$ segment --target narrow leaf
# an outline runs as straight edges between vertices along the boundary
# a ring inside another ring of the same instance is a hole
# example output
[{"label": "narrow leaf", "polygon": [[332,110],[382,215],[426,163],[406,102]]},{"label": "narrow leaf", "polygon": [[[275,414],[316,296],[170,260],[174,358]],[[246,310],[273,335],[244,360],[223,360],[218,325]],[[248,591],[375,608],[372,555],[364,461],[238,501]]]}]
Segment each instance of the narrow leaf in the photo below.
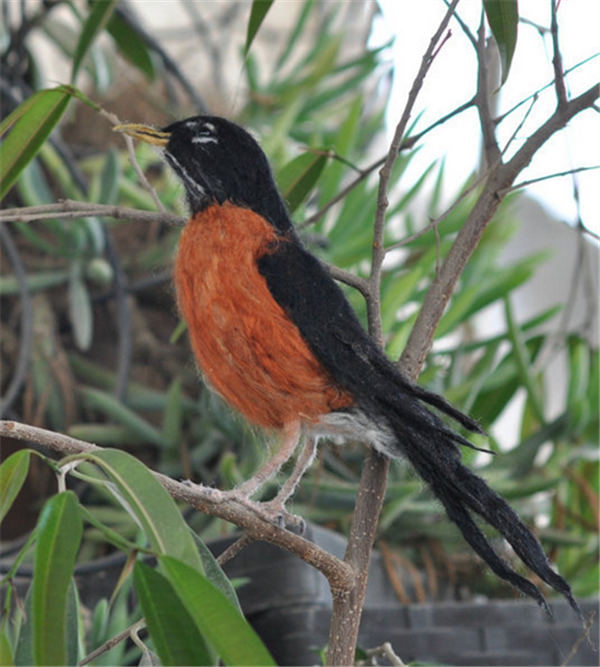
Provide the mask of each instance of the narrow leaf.
[{"label": "narrow leaf", "polygon": [[0,521],[2,521],[22,487],[28,473],[31,452],[28,450],[21,450],[16,452],[3,462],[0,468]]},{"label": "narrow leaf", "polygon": [[215,665],[215,658],[195,622],[166,577],[142,562],[137,561],[134,571],[134,584],[148,629],[157,652],[163,665]]},{"label": "narrow leaf", "polygon": [[0,127],[0,137],[11,128],[13,129],[0,146],[0,198],[4,197],[26,165],[32,160],[64,113],[71,96],[63,87],[45,90],[36,93],[11,114]]},{"label": "narrow leaf", "polygon": [[108,23],[107,28],[109,33],[115,41],[122,55],[146,75],[150,80],[154,80],[156,74],[153,62],[147,47],[145,43],[134,29],[127,24],[119,15],[113,15]]},{"label": "narrow leaf", "polygon": [[67,665],[67,596],[83,530],[76,496],[68,490],[53,497],[46,504],[40,516],[38,526],[39,530],[34,562],[34,574],[32,589],[33,655],[35,665]]},{"label": "narrow leaf", "polygon": [[96,37],[104,28],[111,16],[119,0],[109,0],[107,1],[99,1],[93,2],[90,13],[84,24],[73,58],[71,82],[75,82],[84,59]]},{"label": "narrow leaf", "polygon": [[253,0],[247,31],[246,42],[244,49],[244,56],[247,56],[253,41],[274,0]]},{"label": "narrow leaf", "polygon": [[287,164],[281,172],[278,179],[278,184],[291,212],[297,209],[314,187],[320,176],[327,162],[328,154],[318,154],[311,152],[307,152],[297,157]]},{"label": "narrow leaf", "polygon": [[174,501],[146,466],[129,454],[118,450],[105,450],[78,456],[99,465],[110,478],[117,496],[142,527],[153,550],[158,554],[168,554],[186,563],[190,569],[202,570],[201,562],[192,537]]},{"label": "narrow leaf", "polygon": [[137,437],[155,445],[161,447],[163,443],[161,435],[158,430],[147,421],[116,399],[115,397],[103,391],[91,388],[83,388],[82,393],[88,406],[99,411],[131,429],[135,433]]},{"label": "narrow leaf", "polygon": [[519,17],[517,0],[483,0],[483,4],[489,25],[497,44],[500,54],[502,69],[502,85],[506,82],[509,72],[517,41],[517,34]]},{"label": "narrow leaf", "polygon": [[159,560],[170,582],[200,630],[219,654],[226,665],[275,665],[272,656],[246,620],[224,595],[200,573],[187,565],[168,556],[164,556]]},{"label": "narrow leaf", "polygon": [[84,351],[89,350],[92,341],[93,329],[93,314],[90,297],[86,286],[82,278],[78,265],[73,265],[78,269],[71,272],[69,284],[69,316],[76,344],[79,350]]}]

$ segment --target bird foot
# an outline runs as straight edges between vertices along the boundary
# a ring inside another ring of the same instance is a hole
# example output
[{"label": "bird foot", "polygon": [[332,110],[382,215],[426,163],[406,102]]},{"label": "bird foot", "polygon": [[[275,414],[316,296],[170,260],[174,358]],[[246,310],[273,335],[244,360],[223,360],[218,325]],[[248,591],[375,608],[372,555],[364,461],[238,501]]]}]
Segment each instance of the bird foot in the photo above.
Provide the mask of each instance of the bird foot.
[{"label": "bird foot", "polygon": [[285,508],[284,504],[276,499],[270,501],[262,502],[253,500],[239,487],[236,489],[225,491],[202,485],[199,485],[212,502],[222,503],[230,500],[238,503],[254,513],[258,517],[267,522],[273,524],[282,529],[287,529],[295,533],[303,535],[306,529],[306,523],[302,517],[289,513]]}]

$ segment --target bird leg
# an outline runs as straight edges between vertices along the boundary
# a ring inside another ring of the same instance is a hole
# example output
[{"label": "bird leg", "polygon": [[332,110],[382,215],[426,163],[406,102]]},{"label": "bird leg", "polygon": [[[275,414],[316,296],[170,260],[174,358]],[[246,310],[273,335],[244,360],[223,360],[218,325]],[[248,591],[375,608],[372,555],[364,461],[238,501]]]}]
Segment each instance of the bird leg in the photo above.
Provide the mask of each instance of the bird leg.
[{"label": "bird leg", "polygon": [[292,456],[300,438],[300,422],[293,422],[284,426],[283,431],[283,440],[278,452],[274,456],[270,457],[266,464],[251,478],[237,487],[235,491],[249,498],[257,492],[263,484],[276,474],[279,470]]},{"label": "bird leg", "polygon": [[279,507],[284,511],[285,505],[289,499],[294,493],[301,479],[314,460],[317,451],[318,437],[312,435],[307,437],[303,447],[292,472],[283,485],[274,499],[265,504],[274,507]]}]

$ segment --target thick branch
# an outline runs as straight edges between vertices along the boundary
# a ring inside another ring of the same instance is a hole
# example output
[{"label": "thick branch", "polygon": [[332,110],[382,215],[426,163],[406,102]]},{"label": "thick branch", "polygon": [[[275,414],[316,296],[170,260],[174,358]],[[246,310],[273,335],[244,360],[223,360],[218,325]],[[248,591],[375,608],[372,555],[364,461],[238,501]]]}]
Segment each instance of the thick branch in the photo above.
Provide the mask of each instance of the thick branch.
[{"label": "thick branch", "polygon": [[576,115],[583,110],[592,106],[599,95],[599,87],[596,85],[555,112],[525,143],[508,163],[498,165],[490,171],[488,178],[480,195],[426,295],[424,302],[399,363],[402,370],[411,378],[416,378],[432,345],[435,330],[453,291],[456,282],[468,260],[475,249],[485,229],[493,217],[502,200],[504,192],[511,187],[518,175],[529,163],[535,154],[552,135],[562,128]]},{"label": "thick branch", "polygon": [[[159,473],[153,472],[155,477],[175,500],[183,502],[200,511],[226,520],[245,530],[248,536],[255,539],[270,542],[296,555],[323,573],[334,591],[349,590],[352,578],[352,568],[323,549],[303,538],[287,530],[278,527],[260,518],[249,509],[230,498],[220,501],[212,489],[198,485],[179,482]],[[32,442],[65,455],[89,453],[101,450],[98,446],[55,432],[12,421],[0,421],[0,436]]]}]

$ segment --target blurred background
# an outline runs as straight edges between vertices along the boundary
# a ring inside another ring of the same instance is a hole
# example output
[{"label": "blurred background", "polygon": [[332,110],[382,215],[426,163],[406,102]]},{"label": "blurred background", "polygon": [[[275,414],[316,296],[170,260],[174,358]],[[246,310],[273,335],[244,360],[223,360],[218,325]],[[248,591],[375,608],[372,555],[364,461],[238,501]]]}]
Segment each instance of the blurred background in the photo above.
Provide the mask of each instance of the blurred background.
[{"label": "blurred background", "polygon": [[[94,42],[75,83],[92,100],[124,121],[161,125],[201,112],[228,116],[252,128],[267,153],[306,244],[325,260],[358,274],[368,273],[377,186],[377,163],[383,158],[419,63],[445,7],[443,3],[275,1],[246,54],[251,2],[116,1],[113,14]],[[533,525],[578,596],[598,593],[598,171],[568,174],[509,195],[463,275],[438,330],[437,340],[420,380],[478,418],[491,435],[491,446],[506,453],[494,459],[464,454]],[[94,217],[1,225],[2,267],[0,276],[3,416],[60,431],[100,445],[123,448],[165,474],[227,488],[248,477],[266,454],[262,436],[245,425],[202,386],[175,308],[170,273],[179,229],[157,224]],[[401,153],[392,178],[386,241],[392,247],[382,279],[382,316],[387,352],[399,357],[440,256],[446,253],[476,198],[476,176],[481,171],[479,126],[473,108],[432,129],[435,122],[472,98],[476,83],[476,55],[459,23],[452,23],[452,33],[439,52],[411,121],[410,136],[424,132],[417,144]],[[401,462],[393,465],[378,541],[389,569],[416,583],[408,592],[397,584],[401,601],[512,595],[480,566],[424,488]],[[3,200],[2,208],[48,204],[64,198],[156,210],[109,122],[86,104],[74,100],[61,123]],[[0,92],[3,118],[36,90],[69,82],[81,30],[95,3],[53,0],[2,3]],[[510,155],[552,111],[553,88],[542,90],[552,79],[549,3],[523,3],[518,46],[506,85],[490,93],[500,116],[516,107],[499,126],[499,139]],[[351,516],[364,449],[359,445],[326,445],[296,496],[293,511],[343,534]],[[599,69],[593,33],[599,8],[593,1],[562,2],[558,13],[571,94],[582,92]],[[544,149],[519,181],[598,164],[598,114],[586,111]],[[8,555],[34,525],[41,500],[55,490],[54,476],[42,462],[34,462],[27,484],[2,529]],[[169,210],[185,215],[182,190],[148,146],[137,146],[137,160]],[[87,499],[102,520],[123,534],[136,534],[131,518],[95,496]],[[189,522],[206,538],[227,534],[231,528],[210,516],[192,515]],[[474,33],[480,22],[481,4],[467,1],[458,12]],[[110,548],[90,529],[83,558],[105,555]],[[362,297],[348,289],[353,305],[365,319]],[[429,221],[443,217],[436,232],[422,233]],[[20,445],[4,442],[3,458]],[[334,197],[351,184],[348,194],[331,206]]]}]

